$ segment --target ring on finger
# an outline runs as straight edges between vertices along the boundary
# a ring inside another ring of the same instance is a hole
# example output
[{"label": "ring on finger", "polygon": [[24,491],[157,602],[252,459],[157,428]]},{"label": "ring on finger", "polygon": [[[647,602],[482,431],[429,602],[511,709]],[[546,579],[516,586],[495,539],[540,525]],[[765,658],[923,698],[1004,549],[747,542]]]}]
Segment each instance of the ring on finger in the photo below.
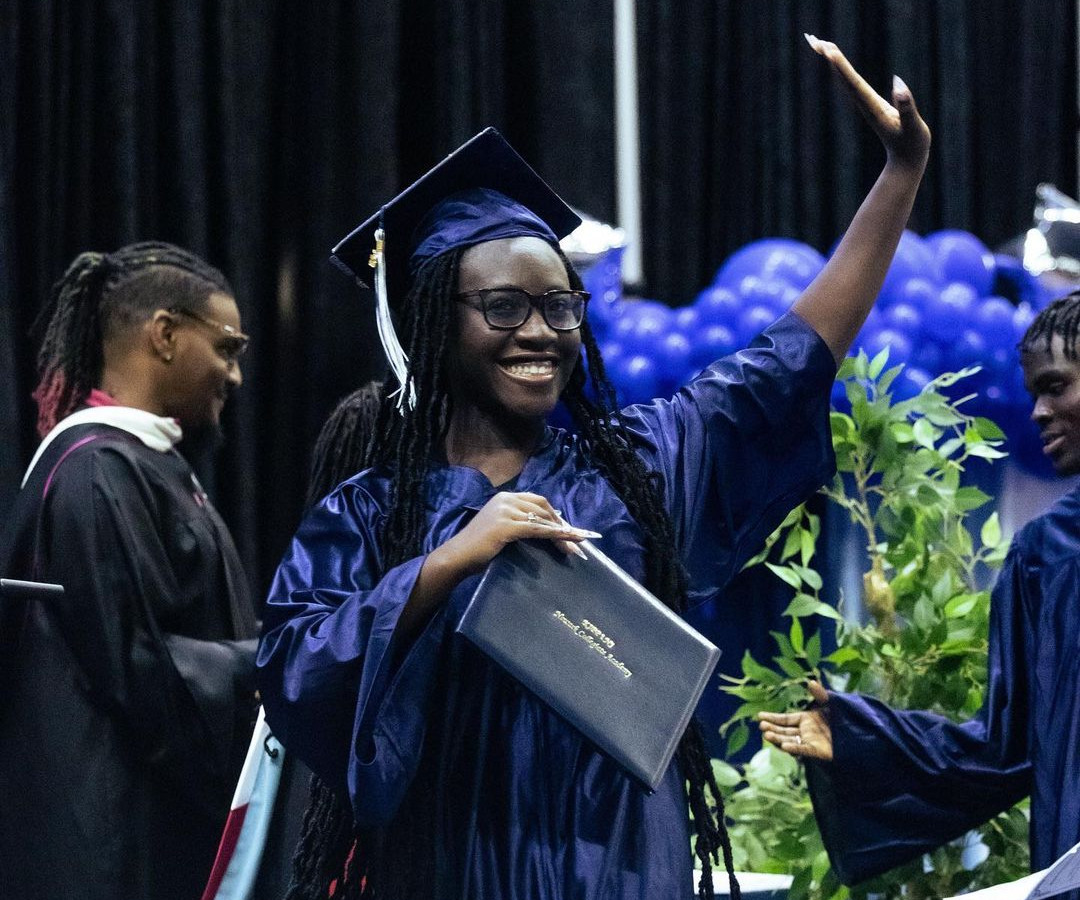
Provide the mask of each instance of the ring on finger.
[{"label": "ring on finger", "polygon": [[802,745],[802,740],[801,735],[797,734],[794,738],[794,742],[798,745]]},{"label": "ring on finger", "polygon": [[538,516],[534,512],[530,512],[527,514],[526,521],[530,524],[536,524],[538,521]]}]

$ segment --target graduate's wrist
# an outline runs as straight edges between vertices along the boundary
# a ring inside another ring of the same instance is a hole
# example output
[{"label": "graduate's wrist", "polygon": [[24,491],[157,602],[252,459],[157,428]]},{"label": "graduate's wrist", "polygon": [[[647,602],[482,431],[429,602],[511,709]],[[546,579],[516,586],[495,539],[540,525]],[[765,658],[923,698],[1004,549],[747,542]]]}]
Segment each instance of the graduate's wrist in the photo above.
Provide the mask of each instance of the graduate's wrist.
[{"label": "graduate's wrist", "polygon": [[910,180],[916,188],[920,184],[930,157],[928,153],[914,157],[909,157],[891,150],[887,150],[884,172],[889,175]]}]

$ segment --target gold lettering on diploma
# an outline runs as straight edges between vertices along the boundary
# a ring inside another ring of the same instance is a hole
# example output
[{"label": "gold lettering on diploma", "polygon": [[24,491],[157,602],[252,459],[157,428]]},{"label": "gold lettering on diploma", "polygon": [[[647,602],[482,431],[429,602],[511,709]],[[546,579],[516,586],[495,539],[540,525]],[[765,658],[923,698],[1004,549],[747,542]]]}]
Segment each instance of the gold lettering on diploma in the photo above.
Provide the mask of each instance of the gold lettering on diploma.
[{"label": "gold lettering on diploma", "polygon": [[632,672],[619,660],[612,654],[616,643],[593,623],[587,619],[582,619],[580,623],[576,623],[569,618],[560,610],[555,610],[552,615],[581,639],[591,649],[598,653],[622,674],[624,678],[632,678]]}]

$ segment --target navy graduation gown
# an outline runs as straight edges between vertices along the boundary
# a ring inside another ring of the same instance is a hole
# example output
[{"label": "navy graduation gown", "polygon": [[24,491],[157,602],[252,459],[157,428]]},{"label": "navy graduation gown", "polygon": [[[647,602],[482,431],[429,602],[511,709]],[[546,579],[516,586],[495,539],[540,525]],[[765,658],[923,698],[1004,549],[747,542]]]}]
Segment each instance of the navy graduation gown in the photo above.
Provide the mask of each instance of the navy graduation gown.
[{"label": "navy graduation gown", "polygon": [[86,900],[191,900],[200,896],[211,867],[254,718],[254,614],[239,558],[223,522],[194,480],[192,470],[178,453],[153,451],[124,431],[100,423],[72,427],[52,441],[17,499],[0,562],[0,575],[64,584],[64,598],[5,608],[0,680],[0,895],[13,900],[71,896]]},{"label": "navy graduation gown", "polygon": [[[682,776],[675,764],[652,796],[453,631],[478,579],[464,580],[409,648],[390,648],[395,625],[424,561],[424,555],[387,570],[377,536],[388,507],[390,483],[385,473],[367,471],[342,484],[305,518],[276,575],[267,606],[258,661],[263,702],[275,733],[325,781],[349,798],[363,840],[380,841],[384,856],[403,855],[393,869],[433,873],[433,884],[376,883],[379,897],[430,896],[445,900],[486,896],[509,900],[688,898],[693,892],[687,800]],[[690,577],[690,604],[717,601],[728,581],[788,512],[828,478],[834,467],[827,412],[835,364],[825,344],[800,318],[790,313],[764,332],[748,350],[717,362],[672,399],[629,408],[626,413],[641,458],[662,478],[663,494]],[[549,430],[546,442],[527,462],[513,489],[542,494],[574,524],[602,532],[601,549],[640,581],[645,573],[640,530],[575,436]],[[457,533],[496,491],[482,473],[448,465],[428,476],[425,554]]]},{"label": "navy graduation gown", "polygon": [[958,724],[926,712],[893,710],[878,701],[856,695],[830,694],[829,711],[834,747],[834,763],[808,765],[808,776],[817,817],[834,868],[846,884],[862,881],[956,837],[1031,794],[1030,860],[1035,871],[1044,868],[1080,840],[1080,487],[1029,524],[1015,538],[993,592],[990,624],[987,691],[983,707],[972,720]]}]

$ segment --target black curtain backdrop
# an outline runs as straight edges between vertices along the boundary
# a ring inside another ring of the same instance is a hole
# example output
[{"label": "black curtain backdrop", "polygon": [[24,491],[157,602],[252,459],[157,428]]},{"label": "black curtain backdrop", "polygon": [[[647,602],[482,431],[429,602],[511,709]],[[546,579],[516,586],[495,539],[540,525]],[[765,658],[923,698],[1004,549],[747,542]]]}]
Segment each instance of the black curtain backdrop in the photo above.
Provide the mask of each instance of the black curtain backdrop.
[{"label": "black curtain backdrop", "polygon": [[[264,589],[300,515],[313,438],[332,405],[352,388],[382,372],[369,300],[326,262],[329,248],[384,200],[480,128],[496,124],[572,204],[605,222],[615,220],[612,2],[491,0],[350,2],[265,0],[0,0],[0,491],[0,510],[7,509],[35,443],[32,403],[35,347],[27,334],[54,281],[77,252],[152,238],[174,241],[201,253],[230,276],[253,347],[244,362],[244,386],[226,414],[227,446],[204,470],[259,591]],[[966,227],[994,245],[1030,224],[1034,186],[1045,179],[1076,195],[1075,12],[1067,0],[965,0],[862,2],[831,0],[638,0],[646,293],[675,304],[689,301],[729,252],[757,237],[787,235],[828,250],[880,168],[881,154],[873,138],[831,89],[824,67],[801,40],[804,30],[837,40],[879,89],[895,70],[909,82],[936,135],[931,166],[912,224],[918,230]]]}]

